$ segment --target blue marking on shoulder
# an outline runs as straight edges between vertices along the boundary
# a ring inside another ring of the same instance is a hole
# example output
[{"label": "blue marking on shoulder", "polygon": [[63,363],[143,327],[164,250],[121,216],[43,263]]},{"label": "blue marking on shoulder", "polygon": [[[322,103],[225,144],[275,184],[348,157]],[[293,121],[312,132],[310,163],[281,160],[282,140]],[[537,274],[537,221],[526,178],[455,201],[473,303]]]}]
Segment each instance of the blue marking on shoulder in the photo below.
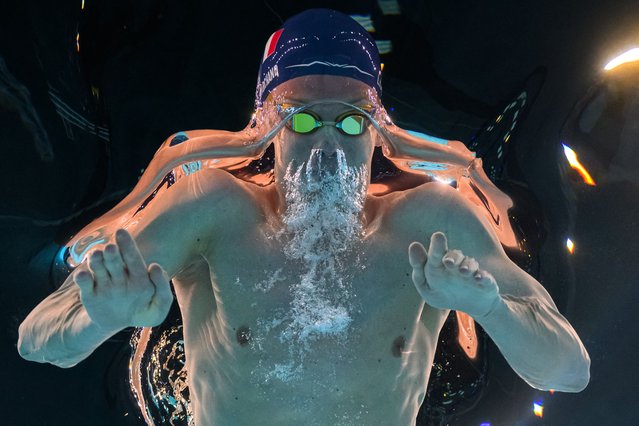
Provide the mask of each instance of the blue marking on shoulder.
[{"label": "blue marking on shoulder", "polygon": [[449,169],[449,166],[443,163],[439,163],[424,161],[408,161],[408,165],[412,170],[437,171],[444,171]]},{"label": "blue marking on shoulder", "polygon": [[198,161],[191,162],[187,164],[182,164],[182,169],[184,173],[185,176],[187,176],[200,170],[201,170],[202,166],[202,162],[198,160]]},{"label": "blue marking on shoulder", "polygon": [[434,137],[434,136],[419,132],[410,130],[406,130],[406,132],[412,135],[422,139],[429,140],[429,141],[444,145],[448,145],[448,140],[440,138]]},{"label": "blue marking on shoulder", "polygon": [[[70,253],[74,261],[77,264],[81,263],[84,259],[85,255],[89,249],[98,244],[104,243],[108,240],[98,233],[97,237],[103,237],[101,238],[97,238],[93,241],[90,241],[92,234],[79,240],[70,248]],[[81,247],[85,244],[87,244],[86,247]]]},{"label": "blue marking on shoulder", "polygon": [[178,132],[172,139],[169,145],[170,146],[174,146],[186,141],[190,139],[189,138],[185,132]]}]

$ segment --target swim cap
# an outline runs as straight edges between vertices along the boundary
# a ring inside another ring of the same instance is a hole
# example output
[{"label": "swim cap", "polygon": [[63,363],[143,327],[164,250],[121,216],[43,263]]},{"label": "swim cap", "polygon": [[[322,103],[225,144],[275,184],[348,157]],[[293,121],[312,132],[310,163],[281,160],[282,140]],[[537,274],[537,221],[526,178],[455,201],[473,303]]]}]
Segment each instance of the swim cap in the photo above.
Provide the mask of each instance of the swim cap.
[{"label": "swim cap", "polygon": [[328,9],[310,9],[288,19],[279,30],[272,34],[266,44],[258,75],[256,91],[256,107],[260,107],[271,91],[280,84],[297,77],[308,75],[333,75],[350,77],[361,81],[376,90],[378,96],[381,96],[381,70],[379,54],[375,41],[361,25],[347,15]]}]

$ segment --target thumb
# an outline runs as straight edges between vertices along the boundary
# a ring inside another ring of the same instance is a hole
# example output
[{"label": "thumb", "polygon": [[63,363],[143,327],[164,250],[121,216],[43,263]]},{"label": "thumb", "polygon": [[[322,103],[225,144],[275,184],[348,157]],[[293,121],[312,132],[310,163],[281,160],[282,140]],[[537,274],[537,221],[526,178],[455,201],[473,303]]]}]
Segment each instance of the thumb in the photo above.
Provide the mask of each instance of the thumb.
[{"label": "thumb", "polygon": [[173,295],[169,283],[170,279],[166,271],[157,263],[153,263],[148,267],[150,281],[151,280],[155,287],[155,293],[151,303],[161,307],[171,303],[173,300]]},{"label": "thumb", "polygon": [[427,262],[428,256],[427,252],[425,248],[420,242],[414,242],[409,245],[408,255],[409,253],[409,261],[412,267],[415,268],[417,267],[422,268],[424,267],[426,262]]},{"label": "thumb", "polygon": [[409,262],[413,269],[412,272],[412,279],[415,285],[418,287],[424,286],[426,282],[425,272],[424,269],[427,262],[428,256],[425,247],[421,243],[417,242],[412,242],[408,248]]}]

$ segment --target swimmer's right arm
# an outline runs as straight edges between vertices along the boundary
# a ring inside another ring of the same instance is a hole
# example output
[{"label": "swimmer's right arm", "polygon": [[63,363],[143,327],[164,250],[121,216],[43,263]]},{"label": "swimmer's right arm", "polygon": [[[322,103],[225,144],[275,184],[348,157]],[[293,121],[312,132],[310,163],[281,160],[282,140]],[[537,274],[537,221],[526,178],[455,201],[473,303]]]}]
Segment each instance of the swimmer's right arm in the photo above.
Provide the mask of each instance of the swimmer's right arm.
[{"label": "swimmer's right arm", "polygon": [[[256,159],[262,156],[270,144],[271,138],[266,138],[266,132],[261,132],[257,131],[245,131],[233,132],[222,130],[195,130],[183,131],[172,135],[167,138],[158,150],[158,152],[168,149],[175,153],[177,146],[185,150],[185,155],[192,156],[195,152],[199,152],[206,156],[217,158],[226,158],[243,157]],[[174,142],[177,137],[184,141],[189,140],[188,145],[181,142]]]},{"label": "swimmer's right arm", "polygon": [[206,169],[179,180],[168,190],[157,195],[127,226],[127,230],[118,229],[103,250],[89,254],[67,279],[61,288],[42,301],[27,317],[19,328],[18,351],[24,358],[38,362],[47,362],[62,367],[71,367],[89,356],[98,346],[123,328],[134,326],[155,326],[162,322],[169,310],[173,299],[168,281],[194,262],[201,260],[210,239],[233,215],[242,214],[229,195],[238,187],[231,175],[219,169]]},{"label": "swimmer's right arm", "polygon": [[107,245],[104,250],[96,250],[70,275],[62,286],[38,305],[19,327],[18,351],[24,359],[39,362],[47,362],[63,368],[72,367],[87,357],[106,340],[124,328],[135,326],[157,326],[165,319],[173,300],[167,272],[157,263],[152,263],[147,267],[134,239],[125,229],[116,231],[115,242]]}]

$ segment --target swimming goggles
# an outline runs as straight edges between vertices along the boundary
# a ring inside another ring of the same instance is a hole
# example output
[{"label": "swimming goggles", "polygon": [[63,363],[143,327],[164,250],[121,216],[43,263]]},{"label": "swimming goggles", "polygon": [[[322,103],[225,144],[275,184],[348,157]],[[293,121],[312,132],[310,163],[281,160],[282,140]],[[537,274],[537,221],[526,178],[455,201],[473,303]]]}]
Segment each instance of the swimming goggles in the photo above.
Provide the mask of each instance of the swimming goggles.
[{"label": "swimming goggles", "polygon": [[295,108],[295,106],[288,104],[279,104],[277,107],[280,113],[287,114],[286,121],[286,127],[295,132],[301,134],[309,134],[314,132],[319,128],[328,125],[335,127],[343,134],[350,136],[357,136],[363,134],[366,129],[368,118],[358,111],[349,111],[340,115],[333,121],[323,121],[320,116],[311,110],[300,108]]}]

